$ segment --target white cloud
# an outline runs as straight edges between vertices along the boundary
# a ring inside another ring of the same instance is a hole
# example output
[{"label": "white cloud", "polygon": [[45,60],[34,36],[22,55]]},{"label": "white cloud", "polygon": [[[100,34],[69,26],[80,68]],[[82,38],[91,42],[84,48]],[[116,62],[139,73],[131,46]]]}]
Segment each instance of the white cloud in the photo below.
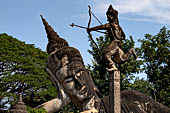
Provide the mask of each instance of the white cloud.
[{"label": "white cloud", "polygon": [[[162,24],[165,24],[170,25],[170,0],[116,0],[118,1],[114,0],[94,0],[94,8],[95,12],[101,15],[105,15],[105,11],[106,12],[109,5],[112,4],[114,8],[118,10],[120,14],[125,14],[130,13],[135,15],[139,15],[143,17],[138,20],[138,21],[142,20],[146,20]],[[131,20],[137,20],[135,19],[131,18],[133,19]],[[149,18],[151,19],[148,19]]]}]

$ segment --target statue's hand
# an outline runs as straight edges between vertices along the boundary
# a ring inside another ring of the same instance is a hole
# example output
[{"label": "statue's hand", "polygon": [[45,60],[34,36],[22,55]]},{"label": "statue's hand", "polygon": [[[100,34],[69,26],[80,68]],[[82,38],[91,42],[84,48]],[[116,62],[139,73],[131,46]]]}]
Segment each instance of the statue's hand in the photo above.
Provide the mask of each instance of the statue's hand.
[{"label": "statue's hand", "polygon": [[91,31],[91,29],[89,28],[87,28],[87,33],[90,33]]}]

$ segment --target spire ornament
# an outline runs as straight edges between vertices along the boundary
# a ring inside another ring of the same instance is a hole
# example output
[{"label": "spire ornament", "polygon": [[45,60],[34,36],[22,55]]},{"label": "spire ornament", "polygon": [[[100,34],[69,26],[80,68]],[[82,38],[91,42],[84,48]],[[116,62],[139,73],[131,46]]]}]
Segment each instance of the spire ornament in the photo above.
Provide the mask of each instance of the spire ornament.
[{"label": "spire ornament", "polygon": [[69,45],[66,40],[65,41],[62,37],[61,39],[60,37],[48,23],[43,17],[44,16],[40,15],[43,23],[44,24],[47,35],[48,41],[47,48],[46,49],[48,54],[49,54],[55,51],[59,50],[64,47],[68,47]]}]

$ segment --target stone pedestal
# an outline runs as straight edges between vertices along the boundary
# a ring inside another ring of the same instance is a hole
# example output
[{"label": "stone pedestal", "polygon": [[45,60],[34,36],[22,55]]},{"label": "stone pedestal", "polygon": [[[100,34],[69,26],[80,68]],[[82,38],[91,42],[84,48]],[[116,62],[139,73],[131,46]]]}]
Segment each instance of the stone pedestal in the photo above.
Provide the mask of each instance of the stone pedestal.
[{"label": "stone pedestal", "polygon": [[120,101],[121,103],[120,98],[120,71],[111,71],[113,72],[109,72],[109,113],[121,113],[121,105]]}]

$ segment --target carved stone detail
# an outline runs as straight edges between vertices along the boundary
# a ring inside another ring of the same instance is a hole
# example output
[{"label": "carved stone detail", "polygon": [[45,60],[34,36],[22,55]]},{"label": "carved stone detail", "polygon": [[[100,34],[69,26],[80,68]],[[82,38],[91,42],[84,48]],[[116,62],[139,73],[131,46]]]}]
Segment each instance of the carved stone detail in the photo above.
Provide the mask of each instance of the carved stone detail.
[{"label": "carved stone detail", "polygon": [[8,112],[11,113],[27,113],[26,105],[25,104],[22,100],[22,94],[20,94],[19,97],[18,103],[14,105],[10,111]]}]

